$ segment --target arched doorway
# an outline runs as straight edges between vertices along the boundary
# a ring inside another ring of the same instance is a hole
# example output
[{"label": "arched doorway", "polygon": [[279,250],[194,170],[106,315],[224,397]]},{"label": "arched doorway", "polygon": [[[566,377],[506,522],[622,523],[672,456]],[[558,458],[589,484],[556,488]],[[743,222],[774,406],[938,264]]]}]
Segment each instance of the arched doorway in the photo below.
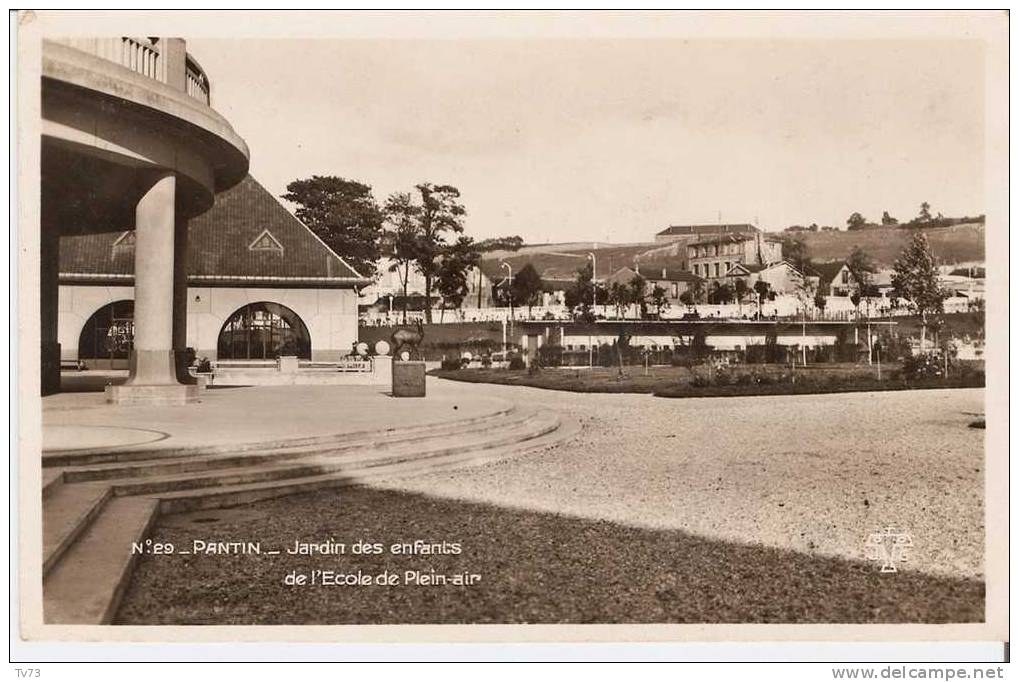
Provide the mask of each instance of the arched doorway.
[{"label": "arched doorway", "polygon": [[227,319],[220,332],[217,345],[217,360],[242,359],[274,359],[280,356],[292,355],[304,359],[311,359],[311,340],[306,325],[294,311],[280,304],[269,302],[259,302],[246,305],[236,311]]},{"label": "arched doorway", "polygon": [[120,300],[106,305],[95,312],[86,322],[79,337],[78,348],[78,358],[86,363],[90,369],[128,369],[128,359],[133,346],[134,324],[134,300]]}]

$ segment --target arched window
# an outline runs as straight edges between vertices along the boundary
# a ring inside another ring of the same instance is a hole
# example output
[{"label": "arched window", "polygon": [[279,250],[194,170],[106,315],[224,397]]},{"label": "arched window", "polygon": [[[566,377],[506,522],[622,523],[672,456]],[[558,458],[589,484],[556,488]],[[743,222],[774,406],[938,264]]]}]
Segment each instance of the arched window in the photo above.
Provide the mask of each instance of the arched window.
[{"label": "arched window", "polygon": [[106,305],[99,309],[87,320],[80,334],[78,346],[78,358],[84,360],[90,368],[113,368],[118,369],[127,368],[130,351],[133,346],[134,324],[134,300],[121,300]]},{"label": "arched window", "polygon": [[245,305],[228,318],[218,337],[217,359],[274,359],[278,357],[291,355],[306,359],[311,359],[311,340],[306,326],[295,312],[280,304],[269,302],[259,302]]}]

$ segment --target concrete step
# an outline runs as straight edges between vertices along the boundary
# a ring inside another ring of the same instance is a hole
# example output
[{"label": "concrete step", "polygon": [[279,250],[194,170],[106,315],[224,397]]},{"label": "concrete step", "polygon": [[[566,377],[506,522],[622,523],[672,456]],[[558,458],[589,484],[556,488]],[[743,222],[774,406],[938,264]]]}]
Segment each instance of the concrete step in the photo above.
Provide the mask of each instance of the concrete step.
[{"label": "concrete step", "polygon": [[43,499],[45,499],[50,495],[64,483],[63,471],[59,469],[44,469],[42,472],[42,491]]},{"label": "concrete step", "polygon": [[407,443],[398,448],[361,450],[341,456],[322,453],[284,464],[272,463],[259,466],[247,466],[196,473],[161,476],[149,476],[112,482],[115,495],[146,495],[171,491],[269,482],[339,473],[348,470],[363,470],[394,466],[410,461],[425,461],[459,453],[487,450],[537,438],[557,428],[558,422],[553,418],[533,417],[510,428],[491,428],[479,434],[463,434],[422,443]]},{"label": "concrete step", "polygon": [[381,438],[414,438],[453,428],[480,425],[490,421],[497,421],[516,411],[517,407],[510,405],[483,415],[435,423],[385,429],[375,429],[352,432],[254,442],[206,446],[181,447],[67,450],[43,451],[43,467],[69,467],[93,465],[108,463],[145,461],[161,459],[177,459],[209,455],[298,449],[304,447],[315,449],[330,445],[341,446],[346,444],[377,440]]},{"label": "concrete step", "polygon": [[130,497],[111,499],[104,511],[81,535],[44,580],[43,587],[43,617],[45,623],[74,624],[109,624],[114,617],[138,556],[131,552],[132,543],[143,542],[158,514],[158,502],[155,498]]},{"label": "concrete step", "polygon": [[383,478],[392,478],[482,463],[553,445],[574,432],[561,430],[558,416],[545,417],[541,435],[488,449],[459,449],[454,452],[424,459],[411,459],[390,465],[362,468],[290,479],[167,492],[159,494],[161,514],[236,506],[271,498],[323,489],[365,484]]},{"label": "concrete step", "polygon": [[425,449],[433,442],[441,442],[453,437],[515,427],[534,417],[534,410],[515,409],[483,421],[457,424],[445,428],[438,426],[409,433],[390,433],[335,445],[328,444],[306,445],[289,448],[268,449],[264,451],[218,454],[140,461],[128,463],[112,463],[64,468],[64,476],[67,481],[87,481],[137,478],[253,466],[304,459],[310,456],[333,456],[374,450],[379,452],[409,443]]},{"label": "concrete step", "polygon": [[112,490],[107,484],[97,483],[74,484],[60,485],[44,498],[42,512],[43,538],[43,572],[44,576],[54,567],[64,553],[100,512],[112,495]]}]

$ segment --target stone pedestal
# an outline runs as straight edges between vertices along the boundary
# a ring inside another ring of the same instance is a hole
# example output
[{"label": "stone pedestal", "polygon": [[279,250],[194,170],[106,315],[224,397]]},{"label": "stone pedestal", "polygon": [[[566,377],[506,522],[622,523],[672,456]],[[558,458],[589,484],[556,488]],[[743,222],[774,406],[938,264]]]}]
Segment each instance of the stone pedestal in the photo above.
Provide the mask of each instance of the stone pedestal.
[{"label": "stone pedestal", "polygon": [[392,366],[392,397],[424,397],[426,393],[425,389],[426,375],[425,363],[420,361],[393,361]]},{"label": "stone pedestal", "polygon": [[285,374],[296,374],[299,370],[299,360],[297,356],[282,356],[278,358],[278,371]]},{"label": "stone pedestal", "polygon": [[122,405],[181,405],[199,401],[199,386],[195,384],[187,385],[183,384],[167,385],[108,385],[105,389],[106,402]]}]

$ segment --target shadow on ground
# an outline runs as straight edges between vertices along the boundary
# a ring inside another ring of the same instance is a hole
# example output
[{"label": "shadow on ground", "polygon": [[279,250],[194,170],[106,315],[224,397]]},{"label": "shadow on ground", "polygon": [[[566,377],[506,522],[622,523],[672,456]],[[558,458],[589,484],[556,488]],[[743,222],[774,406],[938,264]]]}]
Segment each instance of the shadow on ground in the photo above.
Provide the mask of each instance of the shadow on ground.
[{"label": "shadow on ground", "polygon": [[[296,495],[228,510],[211,510],[163,517],[153,539],[190,550],[193,541],[260,541],[262,555],[159,555],[142,557],[118,615],[118,624],[524,623],[922,623],[977,622],[984,620],[984,584],[980,581],[946,578],[911,572],[880,574],[875,564],[812,556],[788,551],[716,541],[673,530],[648,530],[617,524],[369,488],[356,488]],[[407,570],[481,574],[481,582],[473,586],[285,586],[283,580],[289,571],[309,573],[314,569],[375,574],[388,570],[403,575]],[[416,540],[463,543],[461,555],[401,556],[351,556],[351,545],[360,540],[389,544]],[[284,552],[295,543],[331,540],[347,543],[347,556],[296,556]],[[271,549],[285,550],[274,557],[263,552]]]}]

